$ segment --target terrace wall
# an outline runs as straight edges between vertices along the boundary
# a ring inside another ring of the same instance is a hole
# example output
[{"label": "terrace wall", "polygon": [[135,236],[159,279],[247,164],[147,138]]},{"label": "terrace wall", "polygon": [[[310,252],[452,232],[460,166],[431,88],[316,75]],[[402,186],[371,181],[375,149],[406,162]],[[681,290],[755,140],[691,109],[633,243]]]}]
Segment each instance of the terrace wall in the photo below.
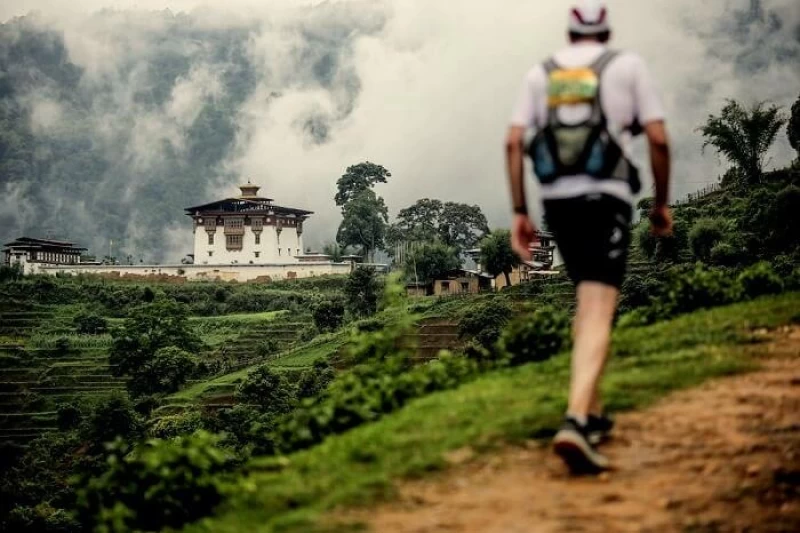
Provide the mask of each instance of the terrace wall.
[{"label": "terrace wall", "polygon": [[224,265],[74,265],[42,266],[39,271],[43,274],[57,275],[55,274],[70,275],[85,274],[116,278],[165,278],[169,277],[191,281],[203,281],[212,280],[245,282],[252,281],[267,281],[306,278],[334,274],[348,275],[355,266],[351,263],[311,262],[307,263],[252,265],[246,264]]}]

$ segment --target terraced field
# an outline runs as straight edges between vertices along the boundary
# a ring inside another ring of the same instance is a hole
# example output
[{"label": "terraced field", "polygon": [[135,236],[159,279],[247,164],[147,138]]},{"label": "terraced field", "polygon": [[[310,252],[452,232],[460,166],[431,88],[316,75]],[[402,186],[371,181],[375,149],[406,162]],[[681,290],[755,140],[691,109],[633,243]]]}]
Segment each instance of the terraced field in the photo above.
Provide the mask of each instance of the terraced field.
[{"label": "terraced field", "polygon": [[[57,429],[57,410],[59,405],[80,399],[100,398],[125,387],[125,379],[112,376],[107,354],[111,344],[111,335],[77,335],[73,333],[71,313],[58,308],[35,308],[16,302],[0,306],[0,441],[27,442],[45,432]],[[285,313],[277,312],[190,319],[191,324],[210,348],[203,357],[207,360],[223,360],[225,372],[230,372],[256,364],[294,347],[311,320],[289,320]],[[269,340],[271,350],[268,354],[260,345]]]}]

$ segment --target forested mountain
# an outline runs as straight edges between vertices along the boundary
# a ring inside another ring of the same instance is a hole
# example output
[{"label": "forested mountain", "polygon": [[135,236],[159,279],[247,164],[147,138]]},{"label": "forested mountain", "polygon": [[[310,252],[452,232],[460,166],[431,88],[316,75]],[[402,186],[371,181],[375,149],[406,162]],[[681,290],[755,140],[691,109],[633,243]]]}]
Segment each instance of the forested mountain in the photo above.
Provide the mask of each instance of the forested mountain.
[{"label": "forested mountain", "polygon": [[[182,218],[183,207],[208,201],[208,186],[216,181],[231,183],[237,179],[223,163],[242,140],[237,123],[239,110],[254,94],[258,83],[273,89],[265,98],[280,99],[282,89],[314,88],[338,93],[340,105],[335,113],[311,115],[299,125],[313,144],[326,141],[329,122],[343,118],[352,110],[360,83],[339,58],[348,51],[354,31],[370,32],[380,28],[381,18],[369,17],[327,19],[324,8],[296,21],[291,49],[274,50],[301,59],[302,69],[279,69],[282,58],[261,57],[253,51],[253,42],[264,29],[246,21],[214,23],[200,16],[162,12],[99,12],[83,23],[92,40],[66,35],[36,16],[19,17],[0,26],[0,238],[4,243],[22,234],[68,237],[90,247],[98,256],[108,253],[110,239],[114,241],[113,254],[120,258],[135,253],[134,260],[161,260],[175,247],[170,235],[190,236],[189,226]],[[77,62],[70,52],[87,55]]]}]

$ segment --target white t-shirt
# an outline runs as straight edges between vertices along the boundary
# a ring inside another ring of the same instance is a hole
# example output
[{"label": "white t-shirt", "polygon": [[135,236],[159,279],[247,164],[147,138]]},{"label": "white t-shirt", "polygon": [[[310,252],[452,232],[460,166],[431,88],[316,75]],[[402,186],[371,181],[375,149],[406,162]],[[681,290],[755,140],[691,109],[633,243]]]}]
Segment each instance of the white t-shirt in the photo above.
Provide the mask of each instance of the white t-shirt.
[{"label": "white t-shirt", "polygon": [[[638,118],[639,123],[644,125],[650,122],[664,119],[665,115],[662,102],[649,71],[642,58],[633,53],[623,52],[614,58],[601,75],[601,106],[607,117],[610,131],[617,139],[622,148],[629,157],[630,135],[626,130]],[[513,126],[538,129],[546,125],[548,116],[547,101],[547,76],[543,64],[535,65],[526,75],[521,92],[515,107],[511,121]],[[568,198],[590,194],[606,193],[631,203],[633,196],[629,184],[618,180],[600,180],[587,175],[563,176],[551,184],[542,184],[540,190],[543,199]],[[591,42],[583,42],[570,45],[552,56],[558,65],[565,68],[588,67],[607,49],[604,44]],[[568,122],[570,109],[565,108],[561,117]]]}]

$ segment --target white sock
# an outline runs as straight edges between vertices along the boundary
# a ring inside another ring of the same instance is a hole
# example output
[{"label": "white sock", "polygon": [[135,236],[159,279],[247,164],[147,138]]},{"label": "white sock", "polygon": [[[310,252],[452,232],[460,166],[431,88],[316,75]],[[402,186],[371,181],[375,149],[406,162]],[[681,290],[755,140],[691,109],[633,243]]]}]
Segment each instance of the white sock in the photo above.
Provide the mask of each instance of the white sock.
[{"label": "white sock", "polygon": [[588,419],[587,415],[581,415],[569,413],[567,413],[567,417],[571,418],[577,422],[582,426],[586,425],[588,421]]}]

